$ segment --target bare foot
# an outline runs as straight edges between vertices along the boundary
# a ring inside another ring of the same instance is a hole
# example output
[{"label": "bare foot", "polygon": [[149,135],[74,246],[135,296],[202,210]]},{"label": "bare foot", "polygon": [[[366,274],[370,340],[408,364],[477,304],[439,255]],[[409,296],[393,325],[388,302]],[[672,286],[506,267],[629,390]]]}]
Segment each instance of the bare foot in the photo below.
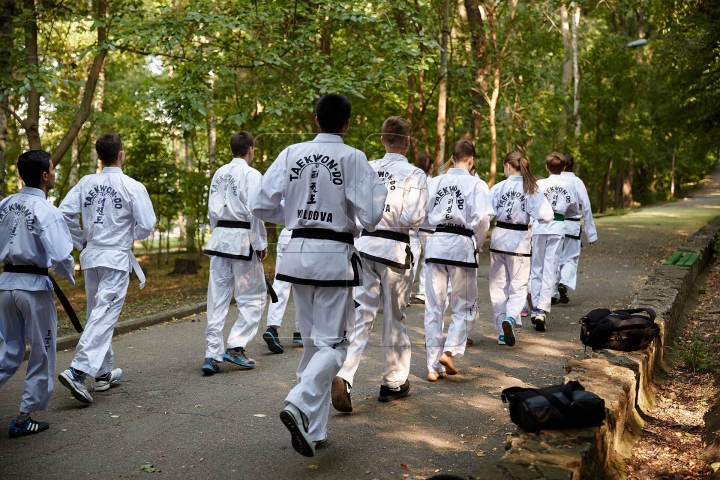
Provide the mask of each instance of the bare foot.
[{"label": "bare foot", "polygon": [[446,373],[449,375],[454,375],[458,374],[458,370],[455,367],[451,355],[450,357],[447,353],[443,353],[439,360],[439,361],[446,369]]},{"label": "bare foot", "polygon": [[433,382],[437,381],[439,379],[444,378],[448,375],[444,372],[430,372],[428,375],[428,381]]}]

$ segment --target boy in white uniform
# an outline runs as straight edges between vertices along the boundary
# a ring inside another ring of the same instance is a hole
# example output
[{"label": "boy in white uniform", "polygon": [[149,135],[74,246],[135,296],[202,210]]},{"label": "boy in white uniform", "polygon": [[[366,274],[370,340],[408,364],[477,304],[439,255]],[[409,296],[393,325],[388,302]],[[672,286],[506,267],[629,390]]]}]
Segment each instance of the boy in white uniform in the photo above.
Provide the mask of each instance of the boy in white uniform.
[{"label": "boy in white uniform", "polygon": [[331,396],[333,407],[342,412],[352,412],[350,390],[363,352],[368,342],[377,311],[381,300],[383,305],[383,321],[382,346],[384,364],[378,401],[387,402],[404,397],[409,393],[409,381],[411,346],[405,321],[405,314],[411,290],[413,255],[411,251],[409,232],[417,229],[423,220],[428,198],[425,172],[409,164],[405,155],[409,147],[410,124],[400,116],[391,116],[383,123],[381,140],[386,150],[386,155],[381,159],[370,162],[372,168],[388,190],[387,198],[382,219],[373,232],[364,230],[355,244],[363,260],[362,285],[355,288],[355,324],[345,362],[337,377],[333,380]]},{"label": "boy in white uniform", "polygon": [[[246,369],[253,369],[256,363],[245,355],[245,347],[257,332],[266,300],[266,286],[262,262],[267,255],[267,235],[263,222],[251,214],[249,204],[251,190],[260,183],[262,175],[252,167],[254,138],[249,132],[241,131],[232,135],[230,144],[234,159],[217,170],[212,179],[208,204],[208,213],[213,233],[203,252],[210,257],[210,273],[208,287],[208,301],[205,360],[201,369],[206,376],[219,372],[218,362],[227,361]],[[223,327],[234,292],[239,315],[229,335],[226,350],[223,341]]]},{"label": "boy in white uniform", "polygon": [[19,413],[10,423],[9,436],[13,438],[38,433],[50,427],[48,423],[34,421],[29,414],[47,410],[54,387],[56,351],[57,314],[53,293],[55,282],[48,276],[48,267],[69,280],[74,285],[74,262],[71,254],[73,245],[70,233],[58,209],[47,201],[47,191],[53,188],[55,183],[55,172],[48,152],[36,150],[24,153],[18,158],[17,169],[26,186],[19,193],[6,197],[0,204],[0,256],[4,264],[4,271],[0,276],[0,388],[15,374],[22,362],[26,349],[25,339],[27,335],[31,347]]},{"label": "boy in white uniform", "polygon": [[[76,399],[89,405],[93,400],[84,384],[86,375],[95,376],[95,391],[106,391],[123,377],[122,369],[113,369],[114,358],[111,344],[114,328],[119,318],[128,288],[131,270],[135,271],[140,281],[140,288],[144,287],[145,277],[131,250],[134,240],[144,240],[153,230],[156,220],[151,201],[144,186],[133,179],[123,174],[122,167],[125,159],[120,136],[116,134],[101,134],[94,147],[105,168],[99,173],[85,176],[72,188],[59,207],[69,228],[76,249],[81,250],[80,261],[84,273],[87,301],[87,319],[85,329],[76,348],[76,353],[70,367],[58,376],[59,381],[68,388]],[[83,228],[77,220],[81,212]]]},{"label": "boy in white uniform", "polygon": [[495,328],[499,333],[498,344],[510,346],[514,346],[516,342],[514,329],[522,326],[521,311],[526,300],[531,264],[531,235],[528,227],[532,218],[541,223],[547,223],[553,219],[553,210],[541,192],[530,170],[529,162],[520,151],[515,150],[508,153],[503,160],[504,171],[507,179],[493,186],[490,192],[492,215],[496,217],[497,223],[492,233],[490,243],[490,256],[489,289],[493,310]]},{"label": "boy in white uniform", "polygon": [[[487,183],[469,174],[474,165],[475,151],[474,145],[466,140],[460,140],[454,145],[453,152],[454,167],[449,169],[446,174],[433,178],[428,185],[429,202],[427,209],[427,224],[436,230],[427,244],[426,253],[426,280],[425,327],[428,380],[434,381],[448,374],[453,375],[458,373],[453,360],[464,355],[468,333],[473,329],[477,314],[477,270],[476,253],[481,250],[488,231],[490,210]],[[452,322],[448,329],[447,338],[443,343],[443,315],[446,305],[449,284],[453,284],[449,302],[453,312]]]},{"label": "boy in white uniform", "polygon": [[531,319],[537,331],[546,331],[546,317],[551,309],[552,294],[556,284],[557,271],[562,249],[565,230],[564,220],[566,215],[573,216],[578,214],[578,198],[573,182],[564,178],[559,174],[565,169],[565,158],[563,154],[554,152],[546,157],[546,168],[551,176],[538,181],[538,187],[550,204],[554,212],[554,220],[543,225],[536,221],[532,224],[532,246],[533,250],[530,287],[532,296],[533,312]]},{"label": "boy in white uniform", "polygon": [[574,164],[574,159],[570,154],[565,154],[566,165],[564,171],[560,174],[562,178],[572,180],[578,196],[579,209],[582,215],[565,217],[565,234],[561,258],[558,269],[556,293],[555,298],[559,297],[559,303],[565,304],[569,302],[568,292],[574,292],[576,288],[578,266],[582,243],[581,241],[582,229],[580,222],[581,218],[584,219],[584,229],[586,237],[590,245],[597,241],[597,231],[594,223],[590,201],[584,182],[572,172]]},{"label": "boy in white uniform", "polygon": [[[267,330],[263,333],[263,338],[266,342],[270,351],[279,354],[284,352],[284,348],[279,340],[278,330],[281,326],[283,317],[287,306],[292,285],[291,283],[280,280],[276,277],[273,283],[272,287],[277,296],[278,301],[269,305],[267,317]],[[286,250],[291,238],[291,232],[285,228],[283,228],[277,242],[276,259],[276,272]],[[293,344],[301,346],[302,340],[296,321],[292,342]]]}]

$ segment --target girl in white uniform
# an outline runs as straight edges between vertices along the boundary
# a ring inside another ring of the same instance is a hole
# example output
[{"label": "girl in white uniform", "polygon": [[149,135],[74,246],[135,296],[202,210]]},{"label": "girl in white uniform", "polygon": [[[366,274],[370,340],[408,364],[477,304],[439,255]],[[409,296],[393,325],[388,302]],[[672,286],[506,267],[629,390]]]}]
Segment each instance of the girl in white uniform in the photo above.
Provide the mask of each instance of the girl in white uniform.
[{"label": "girl in white uniform", "polygon": [[[429,198],[427,223],[436,229],[428,243],[426,253],[427,282],[425,320],[428,380],[434,381],[449,374],[453,375],[458,373],[453,359],[462,357],[465,351],[467,335],[474,325],[477,314],[477,281],[476,244],[480,250],[486,236],[489,224],[488,188],[485,182],[469,174],[474,164],[475,150],[473,144],[466,140],[459,140],[453,148],[454,168],[450,168],[446,174],[435,178],[429,182],[428,189]],[[452,322],[448,329],[447,339],[443,342],[443,318],[449,282],[453,287],[450,297],[450,305],[453,311]]]},{"label": "girl in white uniform", "polygon": [[[427,243],[433,232],[433,230],[421,226],[417,231],[411,229],[410,233],[411,249],[414,257],[413,270],[413,283],[418,271],[418,264],[419,266],[418,290],[415,299],[425,304],[425,259],[419,260],[423,251],[425,251]],[[425,173],[428,181],[432,179],[433,157],[427,152],[420,152],[414,164]]]},{"label": "girl in white uniform", "polygon": [[516,340],[514,328],[522,325],[520,314],[526,299],[531,263],[531,237],[529,225],[533,217],[541,223],[546,223],[552,220],[554,215],[552,208],[538,188],[535,180],[530,171],[529,164],[521,152],[514,150],[506,155],[503,161],[504,172],[508,179],[493,186],[490,192],[491,214],[497,218],[497,224],[492,233],[490,243],[490,258],[489,289],[493,310],[495,329],[500,332],[498,344],[513,346]]}]

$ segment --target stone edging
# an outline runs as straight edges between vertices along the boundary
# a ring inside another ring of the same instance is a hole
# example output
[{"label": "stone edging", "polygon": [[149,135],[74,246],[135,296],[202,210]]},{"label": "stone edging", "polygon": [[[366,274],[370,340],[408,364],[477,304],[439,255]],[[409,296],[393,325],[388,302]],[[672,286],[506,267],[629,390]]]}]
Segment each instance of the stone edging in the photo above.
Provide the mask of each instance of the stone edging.
[{"label": "stone edging", "polygon": [[[603,398],[606,406],[606,420],[604,426],[574,430],[543,431],[538,434],[526,433],[522,430],[508,436],[505,447],[507,452],[499,461],[479,466],[469,477],[475,480],[507,480],[556,479],[579,480],[623,477],[624,467],[617,458],[627,458],[633,445],[639,436],[643,422],[641,416],[653,402],[652,375],[663,356],[663,351],[655,342],[644,350],[636,352],[623,352],[608,350],[594,351],[588,359],[570,361],[566,366],[565,382],[572,380],[580,381],[585,388]],[[691,268],[666,265],[657,266],[644,286],[637,294],[630,307],[648,307],[655,310],[663,344],[676,333],[686,299],[700,272],[709,264],[713,254],[714,238],[720,230],[720,218],[715,218],[694,234],[679,250],[700,253],[698,261]]]}]

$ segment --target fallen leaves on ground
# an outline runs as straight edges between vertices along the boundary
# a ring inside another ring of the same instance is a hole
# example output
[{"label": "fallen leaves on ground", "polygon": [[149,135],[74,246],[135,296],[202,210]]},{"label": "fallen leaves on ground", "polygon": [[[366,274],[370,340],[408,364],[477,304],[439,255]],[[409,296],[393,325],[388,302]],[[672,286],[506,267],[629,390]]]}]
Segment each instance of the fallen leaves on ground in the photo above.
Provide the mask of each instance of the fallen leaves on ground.
[{"label": "fallen leaves on ground", "polygon": [[157,470],[153,467],[155,466],[149,462],[145,463],[146,464],[141,465],[140,470],[143,471],[150,473],[152,473],[156,471]]}]

